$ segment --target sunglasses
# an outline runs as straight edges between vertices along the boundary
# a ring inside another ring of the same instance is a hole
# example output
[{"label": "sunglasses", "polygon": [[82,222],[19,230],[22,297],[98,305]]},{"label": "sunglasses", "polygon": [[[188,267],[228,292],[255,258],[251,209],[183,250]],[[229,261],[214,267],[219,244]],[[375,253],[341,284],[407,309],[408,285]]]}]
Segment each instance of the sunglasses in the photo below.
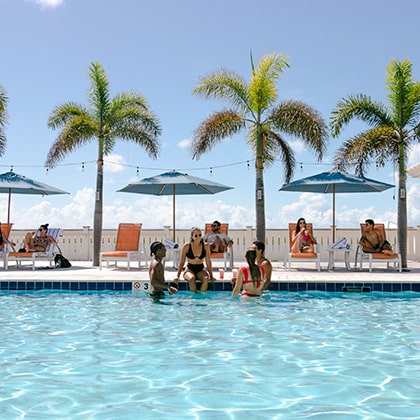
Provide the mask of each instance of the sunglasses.
[{"label": "sunglasses", "polygon": [[306,222],[302,221],[298,224],[306,224]]},{"label": "sunglasses", "polygon": [[201,237],[202,237],[202,234],[197,234],[193,235],[194,238]]}]

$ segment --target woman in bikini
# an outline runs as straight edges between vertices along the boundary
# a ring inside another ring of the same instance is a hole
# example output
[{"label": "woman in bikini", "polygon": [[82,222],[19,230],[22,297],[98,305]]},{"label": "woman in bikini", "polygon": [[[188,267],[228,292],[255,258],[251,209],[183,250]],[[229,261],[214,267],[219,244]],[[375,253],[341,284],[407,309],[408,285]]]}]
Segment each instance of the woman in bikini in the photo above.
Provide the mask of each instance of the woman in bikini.
[{"label": "woman in bikini", "polygon": [[[197,286],[196,281],[201,282],[200,292],[207,292],[209,280],[214,281],[212,269],[212,265],[210,255],[210,246],[203,241],[201,230],[198,228],[192,228],[191,233],[191,239],[189,243],[184,244],[181,253],[180,261],[177,276],[174,280],[174,283],[178,281],[182,271],[184,268],[185,261],[187,260],[187,265],[184,274],[184,278],[189,284],[190,292],[197,293]],[[204,261],[206,262],[207,270],[204,267]]]},{"label": "woman in bikini", "polygon": [[236,297],[242,290],[241,297],[257,297],[262,295],[266,279],[265,271],[263,267],[256,264],[257,252],[254,248],[250,248],[246,251],[245,258],[248,265],[241,267],[238,273],[234,288],[231,296]]},{"label": "woman in bikini", "polygon": [[291,252],[302,253],[314,253],[314,244],[317,244],[317,242],[313,235],[311,231],[306,228],[306,222],[304,218],[299,218],[296,225],[296,229],[293,235],[291,245]]},{"label": "woman in bikini", "polygon": [[39,234],[37,236],[35,232],[29,232],[25,235],[24,242],[24,247],[26,252],[46,252],[47,247],[51,244],[57,242],[49,235],[47,235],[48,227],[48,223],[40,226],[38,230]]}]

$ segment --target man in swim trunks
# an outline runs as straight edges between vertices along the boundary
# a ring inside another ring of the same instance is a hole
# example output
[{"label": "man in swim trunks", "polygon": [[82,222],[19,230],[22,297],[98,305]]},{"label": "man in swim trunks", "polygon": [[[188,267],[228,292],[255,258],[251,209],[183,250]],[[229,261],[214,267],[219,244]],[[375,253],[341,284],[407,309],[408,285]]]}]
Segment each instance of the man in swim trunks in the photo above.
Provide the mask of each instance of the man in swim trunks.
[{"label": "man in swim trunks", "polygon": [[149,277],[151,284],[151,289],[149,294],[155,302],[156,302],[165,297],[164,290],[167,290],[170,295],[177,292],[177,288],[165,283],[164,274],[164,269],[162,261],[166,254],[166,249],[162,242],[153,242],[150,247],[151,254],[154,258],[149,267]]},{"label": "man in swim trunks", "polygon": [[221,232],[220,231],[221,223],[216,220],[211,225],[212,229],[212,233],[206,233],[202,239],[209,244],[211,252],[215,253],[224,252],[225,250],[225,246],[231,247],[233,245],[233,241],[229,237],[229,236]]},{"label": "man in swim trunks", "polygon": [[37,236],[36,232],[29,232],[25,235],[24,242],[24,248],[26,252],[46,252],[48,245],[53,244],[57,244],[53,237],[47,234],[49,224],[42,224],[38,230],[39,234]]},{"label": "man in swim trunks", "polygon": [[392,247],[390,243],[382,238],[380,232],[374,229],[374,221],[371,219],[367,219],[365,222],[365,230],[363,235],[360,240],[361,246],[362,244],[363,252],[368,253],[383,253],[389,255],[393,255]]}]

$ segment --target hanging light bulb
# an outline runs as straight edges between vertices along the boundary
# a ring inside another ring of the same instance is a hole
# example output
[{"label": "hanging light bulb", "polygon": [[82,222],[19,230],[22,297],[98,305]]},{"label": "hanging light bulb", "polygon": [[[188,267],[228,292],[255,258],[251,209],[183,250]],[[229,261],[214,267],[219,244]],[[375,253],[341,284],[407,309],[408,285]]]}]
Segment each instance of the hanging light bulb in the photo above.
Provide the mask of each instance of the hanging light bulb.
[{"label": "hanging light bulb", "polygon": [[214,175],[213,174],[212,167],[210,167],[210,176]]},{"label": "hanging light bulb", "polygon": [[250,170],[250,165],[248,160],[247,163],[247,170]]},{"label": "hanging light bulb", "polygon": [[13,172],[13,165],[11,165],[10,172]]},{"label": "hanging light bulb", "polygon": [[376,163],[376,171],[379,171],[379,165],[380,164]]},{"label": "hanging light bulb", "polygon": [[49,173],[49,170],[47,166],[45,169],[46,171],[46,175],[50,174]]},{"label": "hanging light bulb", "polygon": [[136,172],[136,176],[139,177],[139,168],[137,165]]},{"label": "hanging light bulb", "polygon": [[83,173],[85,169],[85,165],[84,162],[82,162],[81,170]]},{"label": "hanging light bulb", "polygon": [[303,165],[301,161],[300,166],[300,172],[303,172]]}]

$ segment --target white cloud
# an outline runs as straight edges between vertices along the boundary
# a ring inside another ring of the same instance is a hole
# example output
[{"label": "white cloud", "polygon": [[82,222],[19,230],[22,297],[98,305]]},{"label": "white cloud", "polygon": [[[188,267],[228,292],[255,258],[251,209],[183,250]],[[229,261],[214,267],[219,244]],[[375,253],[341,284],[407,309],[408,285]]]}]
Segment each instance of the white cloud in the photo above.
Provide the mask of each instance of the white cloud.
[{"label": "white cloud", "polygon": [[31,2],[43,8],[56,8],[64,4],[64,0],[27,0],[25,1]]},{"label": "white cloud", "polygon": [[420,144],[415,144],[411,149],[408,155],[407,163],[406,164],[407,168],[416,164],[420,162]]},{"label": "white cloud", "polygon": [[179,142],[178,142],[177,146],[182,149],[186,149],[190,147],[191,143],[191,139],[184,139]]},{"label": "white cloud", "polygon": [[124,160],[122,156],[117,154],[110,154],[105,157],[104,162],[104,170],[105,172],[114,173],[118,173],[123,171],[124,169]]}]

